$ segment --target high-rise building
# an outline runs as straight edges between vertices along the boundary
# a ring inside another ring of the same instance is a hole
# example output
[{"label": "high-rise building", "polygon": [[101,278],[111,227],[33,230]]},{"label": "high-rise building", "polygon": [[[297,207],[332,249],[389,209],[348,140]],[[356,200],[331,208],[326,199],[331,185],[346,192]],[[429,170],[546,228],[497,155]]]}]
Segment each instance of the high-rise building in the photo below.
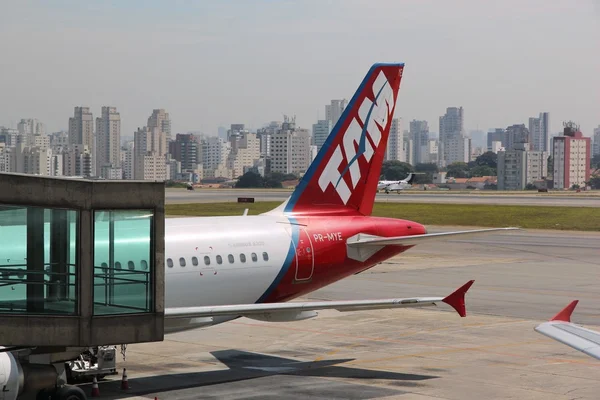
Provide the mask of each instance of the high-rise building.
[{"label": "high-rise building", "polygon": [[163,109],[154,109],[152,114],[149,118],[147,123],[147,127],[151,129],[156,128],[165,136],[165,143],[171,140],[171,121],[168,113]]},{"label": "high-rise building", "polygon": [[78,144],[74,144],[63,150],[63,174],[67,176],[91,177],[92,173],[92,156],[91,151],[88,145]]},{"label": "high-rise building", "polygon": [[272,136],[271,159],[271,172],[278,172],[286,174],[304,174],[310,165],[311,155],[310,145],[311,140],[311,136],[308,130],[304,129],[298,129],[294,127],[294,130],[284,129]]},{"label": "high-rise building", "polygon": [[394,118],[391,123],[386,149],[385,158],[386,161],[396,160],[404,162],[406,161],[406,155],[404,151],[404,146],[403,135],[401,129],[400,119]]},{"label": "high-rise building", "polygon": [[96,151],[95,155],[96,165],[96,172],[105,179],[109,178],[104,175],[116,176],[112,169],[116,170],[120,168],[120,157],[121,139],[120,116],[115,107],[111,107],[103,106],[100,117],[96,119]]},{"label": "high-rise building", "polygon": [[494,131],[489,131],[487,134],[487,151],[491,151],[496,152],[498,151],[494,151],[493,142],[498,142],[502,145],[503,140],[505,140],[506,134],[506,133],[505,129],[501,128],[495,128]]},{"label": "high-rise building", "polygon": [[[95,155],[94,124],[93,115],[89,108],[90,107],[74,107],[74,117],[69,118],[69,128],[68,132],[69,136],[69,145],[82,145],[87,147],[89,154],[93,162]],[[95,164],[92,164],[91,176],[95,174]]]},{"label": "high-rise building", "polygon": [[45,129],[45,125],[36,119],[22,119],[17,125],[17,129],[20,134],[25,135],[45,135],[46,133]]},{"label": "high-rise building", "polygon": [[422,121],[414,120],[410,122],[409,135],[409,140],[412,141],[411,152],[409,159],[413,166],[420,163],[425,163],[429,162],[429,156],[428,152],[429,148],[429,129],[427,121]]},{"label": "high-rise building", "polygon": [[600,124],[598,127],[594,129],[593,144],[593,150],[592,154],[593,156],[598,155],[600,155]]},{"label": "high-rise building", "polygon": [[166,139],[164,134],[158,127],[150,128],[148,127],[139,128],[134,134],[134,179],[139,180],[146,180],[163,181],[167,179],[167,171],[165,155],[166,153]]},{"label": "high-rise building", "polygon": [[540,113],[538,118],[532,117],[529,118],[529,124],[530,142],[532,146],[532,150],[537,151],[549,151],[550,144],[549,123],[549,113],[547,112]]},{"label": "high-rise building", "polygon": [[469,162],[471,153],[470,148],[470,139],[464,135],[464,111],[462,107],[448,107],[445,115],[439,117],[439,166],[444,167],[455,162]]},{"label": "high-rise building", "polygon": [[237,134],[230,137],[231,150],[227,159],[227,168],[232,171],[232,177],[235,178],[244,174],[244,170],[253,167],[260,157],[260,140],[255,133],[251,133],[247,131],[242,131]]},{"label": "high-rise building", "polygon": [[192,172],[198,168],[198,164],[202,164],[202,145],[200,140],[195,134],[177,134],[175,140],[169,143],[169,152],[175,160],[181,163],[181,172]]},{"label": "high-rise building", "polygon": [[505,151],[498,151],[498,158],[497,166],[498,176],[498,190],[524,190],[528,184],[532,184],[535,181],[544,179],[547,175],[547,167],[548,153],[544,151],[531,151],[529,143],[520,142],[514,144],[512,148]]},{"label": "high-rise building", "polygon": [[520,144],[525,143],[531,143],[530,138],[530,133],[524,124],[516,124],[511,126],[507,127],[504,137],[502,141],[503,145],[507,151],[511,150],[517,147],[521,148]]},{"label": "high-rise building", "polygon": [[121,151],[121,166],[123,173],[123,179],[130,180],[134,179],[134,141],[128,141],[123,147]]},{"label": "high-rise building", "polygon": [[338,100],[331,100],[330,105],[325,105],[325,110],[326,118],[324,119],[331,121],[333,128],[341,116],[346,107],[349,102],[345,99],[340,99]]},{"label": "high-rise building", "polygon": [[316,146],[318,152],[327,139],[332,129],[333,125],[331,121],[326,119],[327,120],[320,120],[315,124],[313,124],[313,131],[312,144]]},{"label": "high-rise building", "polygon": [[590,180],[591,137],[584,137],[576,124],[570,122],[565,124],[563,136],[558,136],[553,138],[553,158],[554,172],[553,176],[555,188],[565,189],[569,189],[574,185],[584,186]]}]

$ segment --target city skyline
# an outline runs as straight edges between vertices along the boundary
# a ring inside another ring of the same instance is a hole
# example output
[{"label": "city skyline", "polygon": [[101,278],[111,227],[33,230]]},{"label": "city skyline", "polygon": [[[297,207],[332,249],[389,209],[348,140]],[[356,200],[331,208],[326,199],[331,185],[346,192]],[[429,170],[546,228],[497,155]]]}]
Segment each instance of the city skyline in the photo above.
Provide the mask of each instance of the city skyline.
[{"label": "city skyline", "polygon": [[[456,4],[429,1],[396,3],[381,0],[373,7],[360,1],[183,3],[129,1],[111,5],[59,1],[51,3],[6,1],[0,6],[3,16],[27,15],[27,19],[7,18],[0,27],[0,33],[13,39],[0,43],[6,73],[0,75],[0,86],[8,93],[15,93],[0,100],[0,125],[13,126],[22,118],[37,118],[45,122],[49,132],[67,128],[62,116],[80,104],[96,111],[104,105],[115,106],[122,115],[122,136],[130,136],[147,119],[146,110],[160,107],[170,110],[174,132],[200,131],[215,135],[218,127],[241,121],[254,130],[271,120],[281,120],[283,114],[296,115],[298,125],[307,128],[325,117],[322,105],[333,99],[348,98],[366,70],[375,61],[401,61],[407,63],[396,118],[426,120],[433,124],[448,106],[463,106],[467,130],[510,126],[546,111],[552,115],[550,133],[560,132],[562,120],[578,120],[584,133],[590,136],[600,120],[595,106],[600,103],[599,57],[596,41],[600,16],[596,2],[581,0],[576,7],[563,0],[484,4],[466,0]],[[75,49],[82,48],[104,57],[73,57]],[[151,61],[143,61],[146,54],[156,54]],[[571,22],[565,23],[565,10]],[[283,62],[291,56],[296,62]]]}]

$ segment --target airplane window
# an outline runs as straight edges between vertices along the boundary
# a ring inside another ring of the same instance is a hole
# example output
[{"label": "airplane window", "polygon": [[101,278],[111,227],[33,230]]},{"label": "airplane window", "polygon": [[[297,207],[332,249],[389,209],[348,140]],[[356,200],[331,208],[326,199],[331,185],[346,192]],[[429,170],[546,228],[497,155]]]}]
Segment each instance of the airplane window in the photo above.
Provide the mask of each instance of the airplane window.
[{"label": "airplane window", "polygon": [[135,269],[135,265],[133,261],[129,261],[128,264],[128,268],[131,270]]},{"label": "airplane window", "polygon": [[173,266],[173,260],[170,258],[168,258],[167,261],[167,266],[170,268],[174,267]]},{"label": "airplane window", "polygon": [[251,258],[253,262],[257,262],[257,257],[256,253],[251,253]]},{"label": "airplane window", "polygon": [[182,256],[179,260],[180,265],[181,267],[185,267],[186,265],[185,257],[184,259]]},{"label": "airplane window", "polygon": [[240,259],[242,263],[245,263],[246,262],[246,258],[245,254],[241,253],[243,254],[240,254]]},{"label": "airplane window", "polygon": [[268,261],[269,257],[268,258],[268,254],[267,252],[263,252],[263,259],[264,261]]},{"label": "airplane window", "polygon": [[210,257],[208,256],[204,256],[204,261],[205,265],[210,265]]},{"label": "airplane window", "polygon": [[148,268],[148,264],[146,260],[141,260],[140,264],[142,269],[143,270],[147,270]]},{"label": "airplane window", "polygon": [[115,268],[120,269],[122,269],[122,267],[121,263],[117,261],[116,263],[115,261]]},{"label": "airplane window", "polygon": [[230,263],[234,263],[234,256],[231,254],[229,254],[228,257],[228,259]]},{"label": "airplane window", "polygon": [[194,256],[193,258],[192,256],[192,262],[193,266],[198,266],[198,258]]},{"label": "airplane window", "polygon": [[216,258],[217,264],[222,264],[222,257],[219,255],[217,255]]}]

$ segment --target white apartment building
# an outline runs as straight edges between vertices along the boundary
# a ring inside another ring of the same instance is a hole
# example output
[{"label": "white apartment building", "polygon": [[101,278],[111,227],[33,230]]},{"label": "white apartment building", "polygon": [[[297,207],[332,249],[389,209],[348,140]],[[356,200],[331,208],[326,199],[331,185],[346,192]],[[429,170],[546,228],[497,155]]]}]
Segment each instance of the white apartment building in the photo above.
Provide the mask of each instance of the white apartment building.
[{"label": "white apartment building", "polygon": [[462,107],[448,107],[445,115],[439,117],[439,166],[444,167],[455,162],[469,162],[471,153],[470,148],[470,139],[464,135],[464,111]]},{"label": "white apartment building", "polygon": [[39,135],[45,135],[46,133],[45,129],[45,125],[36,119],[22,119],[17,125],[17,129],[20,134],[28,136]]},{"label": "white apartment building", "polygon": [[167,179],[166,152],[166,135],[156,127],[152,128],[146,127],[141,127],[134,134],[134,180],[144,180],[163,181]]},{"label": "white apartment building", "polygon": [[157,128],[160,132],[164,134],[166,142],[167,141],[171,140],[171,121],[168,113],[163,109],[154,109],[152,114],[149,118],[147,123],[148,129]]},{"label": "white apartment building", "polygon": [[244,168],[248,168],[254,166],[255,162],[260,158],[260,140],[255,133],[251,133],[247,131],[243,131],[238,134],[230,136],[231,149],[227,161],[227,167],[232,170],[232,177],[235,178],[244,174]]},{"label": "white apartment building", "polygon": [[528,184],[546,177],[548,166],[547,162],[548,156],[547,152],[530,151],[529,143],[519,143],[514,145],[513,149],[498,152],[498,162],[497,166],[498,176],[498,190],[524,190]]},{"label": "white apartment building", "polygon": [[311,136],[308,130],[304,129],[296,129],[294,130],[283,130],[272,136],[271,157],[271,172],[278,172],[286,174],[295,174],[299,175],[305,173],[310,164],[311,156],[310,146],[311,144]]},{"label": "white apartment building", "polygon": [[554,169],[553,174],[554,188],[569,189],[574,185],[585,186],[585,182],[589,181],[590,175],[591,139],[588,137],[584,137],[577,127],[569,125],[565,127],[563,136],[558,136],[553,138],[553,153]]},{"label": "white apartment building", "polygon": [[396,160],[404,162],[406,161],[406,154],[404,150],[404,136],[401,129],[400,119],[394,118],[392,120],[386,149],[385,158],[386,161],[391,160]]},{"label": "white apartment building", "polygon": [[443,143],[444,149],[444,159],[447,165],[457,162],[463,162],[467,163],[470,161],[471,149],[471,139],[462,135],[447,137]]},{"label": "white apartment building", "polygon": [[420,163],[426,163],[429,159],[428,151],[429,141],[429,129],[427,121],[412,120],[409,125],[409,141],[413,141],[410,147],[411,153],[409,157],[413,166]]},{"label": "white apartment building", "polygon": [[90,177],[92,174],[92,158],[90,146],[79,144],[74,145],[69,145],[69,147],[64,149],[62,153],[63,157],[63,175],[68,176],[75,176]]},{"label": "white apartment building", "polygon": [[330,105],[325,105],[325,110],[326,118],[324,119],[331,121],[332,127],[333,128],[341,116],[343,112],[348,104],[348,101],[345,99],[340,99],[338,100],[331,100]]},{"label": "white apartment building", "polygon": [[232,175],[232,171],[227,166],[227,159],[231,149],[231,143],[220,137],[208,137],[204,140],[202,140],[202,157],[204,176],[206,178],[225,177],[223,178],[231,179]]},{"label": "white apartment building", "polygon": [[549,113],[547,112],[540,113],[538,118],[532,117],[529,118],[529,133],[531,136],[530,138],[532,146],[532,150],[537,151],[544,151],[548,152],[550,149],[549,118]]}]

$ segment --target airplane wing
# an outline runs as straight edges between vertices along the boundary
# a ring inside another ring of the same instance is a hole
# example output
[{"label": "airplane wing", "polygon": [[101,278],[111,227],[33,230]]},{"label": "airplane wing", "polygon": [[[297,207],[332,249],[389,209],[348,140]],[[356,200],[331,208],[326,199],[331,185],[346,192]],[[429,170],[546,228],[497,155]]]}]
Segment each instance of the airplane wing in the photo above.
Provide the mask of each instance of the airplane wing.
[{"label": "airplane wing", "polygon": [[316,310],[333,309],[340,311],[355,311],[400,308],[434,306],[440,302],[446,303],[455,309],[461,317],[466,317],[465,294],[475,281],[471,280],[446,297],[423,297],[369,300],[331,301],[303,302],[269,303],[209,306],[168,308],[165,311],[165,319],[196,318],[226,316],[242,316],[255,319],[274,321],[290,321],[310,318],[317,315]]},{"label": "airplane wing", "polygon": [[455,236],[464,237],[472,236],[486,233],[513,230],[518,230],[521,228],[510,227],[505,228],[496,228],[462,231],[447,232],[427,234],[395,237],[383,237],[365,234],[359,234],[347,239],[347,245],[351,247],[374,246],[397,245],[414,245],[421,242],[439,240],[446,240]]},{"label": "airplane wing", "polygon": [[594,331],[571,323],[570,318],[579,300],[574,300],[550,320],[539,325],[534,328],[535,331],[584,353],[596,359],[600,359],[600,332]]}]

